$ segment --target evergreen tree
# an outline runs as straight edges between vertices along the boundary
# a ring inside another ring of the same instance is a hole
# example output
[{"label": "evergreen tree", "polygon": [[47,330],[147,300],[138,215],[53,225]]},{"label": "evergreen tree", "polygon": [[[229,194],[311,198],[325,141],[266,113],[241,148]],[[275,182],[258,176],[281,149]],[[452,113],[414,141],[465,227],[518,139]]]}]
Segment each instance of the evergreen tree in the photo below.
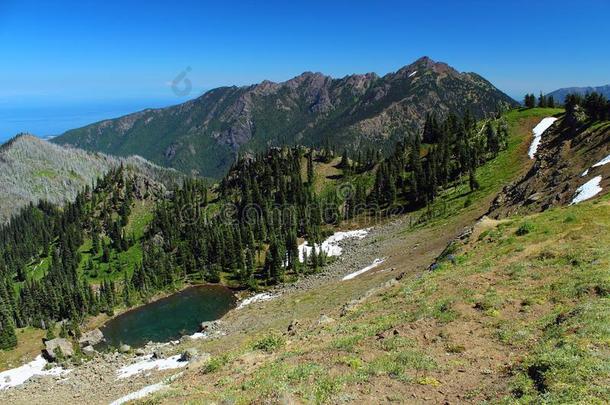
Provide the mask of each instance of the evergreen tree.
[{"label": "evergreen tree", "polygon": [[4,302],[0,300],[0,349],[5,350],[13,348],[17,345],[17,338],[15,332],[13,321],[7,310]]}]

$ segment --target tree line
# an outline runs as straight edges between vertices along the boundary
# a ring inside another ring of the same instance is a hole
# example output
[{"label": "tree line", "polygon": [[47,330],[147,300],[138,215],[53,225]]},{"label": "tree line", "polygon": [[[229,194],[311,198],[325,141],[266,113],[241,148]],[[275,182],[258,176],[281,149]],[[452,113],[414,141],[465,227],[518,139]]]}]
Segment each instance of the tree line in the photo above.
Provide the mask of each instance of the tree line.
[{"label": "tree line", "polygon": [[[473,191],[479,187],[475,172],[477,167],[498,155],[508,145],[508,125],[503,119],[491,119],[479,124],[469,112],[462,117],[450,114],[444,120],[434,114],[428,115],[422,132],[406,135],[386,158],[379,150],[354,151],[346,149],[339,154],[329,146],[316,150],[300,146],[272,148],[264,153],[240,157],[217,185],[213,186],[198,178],[188,179],[168,197],[158,199],[145,234],[139,238],[125,233],[136,197],[134,181],[122,166],[111,171],[78,194],[75,200],[61,208],[43,201],[26,207],[0,230],[0,349],[16,345],[14,327],[30,326],[48,328],[60,320],[72,334],[80,334],[78,326],[86,316],[105,312],[112,316],[117,305],[131,306],[160,290],[189,281],[222,282],[253,289],[271,285],[319,271],[329,260],[317,246],[344,220],[399,207],[404,210],[415,210],[432,203],[444,188],[465,180]],[[335,158],[342,177],[330,186],[316,189],[316,165],[331,163]],[[138,245],[142,253],[140,260],[122,269],[120,276],[111,266],[114,257]],[[313,248],[309,254],[299,255],[299,246],[305,239]],[[40,260],[49,263],[41,275],[32,270]],[[82,250],[85,242],[90,243],[89,260],[83,259]]]}]

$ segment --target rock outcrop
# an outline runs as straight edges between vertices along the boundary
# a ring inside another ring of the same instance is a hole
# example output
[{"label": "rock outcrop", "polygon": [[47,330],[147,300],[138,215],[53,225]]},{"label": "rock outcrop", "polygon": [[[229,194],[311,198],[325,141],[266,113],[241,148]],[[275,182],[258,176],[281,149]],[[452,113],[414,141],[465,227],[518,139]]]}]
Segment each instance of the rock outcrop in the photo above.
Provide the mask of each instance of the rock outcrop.
[{"label": "rock outcrop", "polygon": [[64,338],[56,338],[51,340],[47,340],[45,343],[45,348],[43,351],[43,355],[50,361],[54,361],[61,357],[68,358],[74,356],[74,351],[72,343],[68,340]]}]

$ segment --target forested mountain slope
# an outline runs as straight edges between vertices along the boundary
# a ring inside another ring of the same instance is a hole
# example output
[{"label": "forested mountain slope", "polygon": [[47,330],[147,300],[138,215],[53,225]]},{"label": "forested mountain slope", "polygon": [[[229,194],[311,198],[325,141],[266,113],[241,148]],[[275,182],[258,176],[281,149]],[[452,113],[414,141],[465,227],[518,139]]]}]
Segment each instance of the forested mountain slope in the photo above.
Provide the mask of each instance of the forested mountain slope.
[{"label": "forested mountain slope", "polygon": [[98,153],[91,153],[69,147],[64,147],[47,142],[31,135],[24,134],[17,136],[0,147],[0,223],[4,223],[23,206],[43,200],[56,204],[62,204],[68,201],[73,201],[77,193],[86,186],[90,186],[111,169],[123,164],[142,175],[169,185],[178,184],[180,174],[154,165],[138,157],[117,158]]},{"label": "forested mountain slope", "polygon": [[219,178],[228,170],[239,152],[262,152],[270,146],[293,145],[297,144],[321,147],[328,144],[339,150],[345,147],[353,151],[373,145],[388,150],[408,131],[417,132],[423,128],[427,111],[435,110],[442,119],[450,112],[461,115],[468,109],[478,118],[516,104],[515,102],[477,74],[459,72],[447,65],[424,57],[396,72],[380,77],[373,73],[334,79],[319,73],[308,72],[282,83],[265,82],[247,87],[225,87],[214,89],[191,101],[168,108],[143,111],[112,120],[108,120],[70,131],[52,141],[57,143],[74,145],[85,149],[125,156],[136,153],[156,163],[203,176]]}]

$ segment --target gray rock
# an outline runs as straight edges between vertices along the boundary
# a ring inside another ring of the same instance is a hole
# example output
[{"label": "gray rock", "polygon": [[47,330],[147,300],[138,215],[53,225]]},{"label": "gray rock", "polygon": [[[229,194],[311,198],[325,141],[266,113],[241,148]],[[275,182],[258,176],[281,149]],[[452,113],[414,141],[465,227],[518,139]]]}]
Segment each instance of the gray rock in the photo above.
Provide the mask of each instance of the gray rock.
[{"label": "gray rock", "polygon": [[183,352],[179,360],[179,361],[184,362],[189,361],[197,357],[198,353],[197,349],[193,348],[189,348]]},{"label": "gray rock", "polygon": [[296,335],[300,325],[298,320],[293,320],[289,325],[287,329],[287,334],[291,336],[292,336]]},{"label": "gray rock", "polygon": [[83,347],[90,346],[94,346],[102,342],[104,338],[103,334],[100,329],[95,329],[83,334],[79,341],[80,346]]},{"label": "gray rock", "polygon": [[152,358],[155,359],[162,359],[168,356],[167,355],[167,354],[163,347],[157,347],[153,352]]},{"label": "gray rock", "polygon": [[131,346],[130,346],[126,344],[123,344],[119,346],[119,352],[122,353],[127,353],[131,351]]},{"label": "gray rock", "polygon": [[135,350],[135,355],[138,356],[144,356],[146,353],[147,352],[143,349],[139,348]]},{"label": "gray rock", "polygon": [[89,356],[91,356],[97,353],[93,346],[89,345],[86,346],[82,348],[82,350],[83,353]]},{"label": "gray rock", "polygon": [[220,327],[220,322],[218,321],[205,321],[200,324],[199,332],[209,332],[218,330]]},{"label": "gray rock", "polygon": [[62,338],[56,338],[45,342],[45,348],[43,351],[44,356],[50,361],[54,361],[57,360],[58,354],[67,357],[72,357],[74,354],[74,350],[71,342],[66,339]]},{"label": "gray rock", "polygon": [[322,315],[318,321],[318,325],[326,325],[334,322],[336,321],[332,318],[326,315]]}]

